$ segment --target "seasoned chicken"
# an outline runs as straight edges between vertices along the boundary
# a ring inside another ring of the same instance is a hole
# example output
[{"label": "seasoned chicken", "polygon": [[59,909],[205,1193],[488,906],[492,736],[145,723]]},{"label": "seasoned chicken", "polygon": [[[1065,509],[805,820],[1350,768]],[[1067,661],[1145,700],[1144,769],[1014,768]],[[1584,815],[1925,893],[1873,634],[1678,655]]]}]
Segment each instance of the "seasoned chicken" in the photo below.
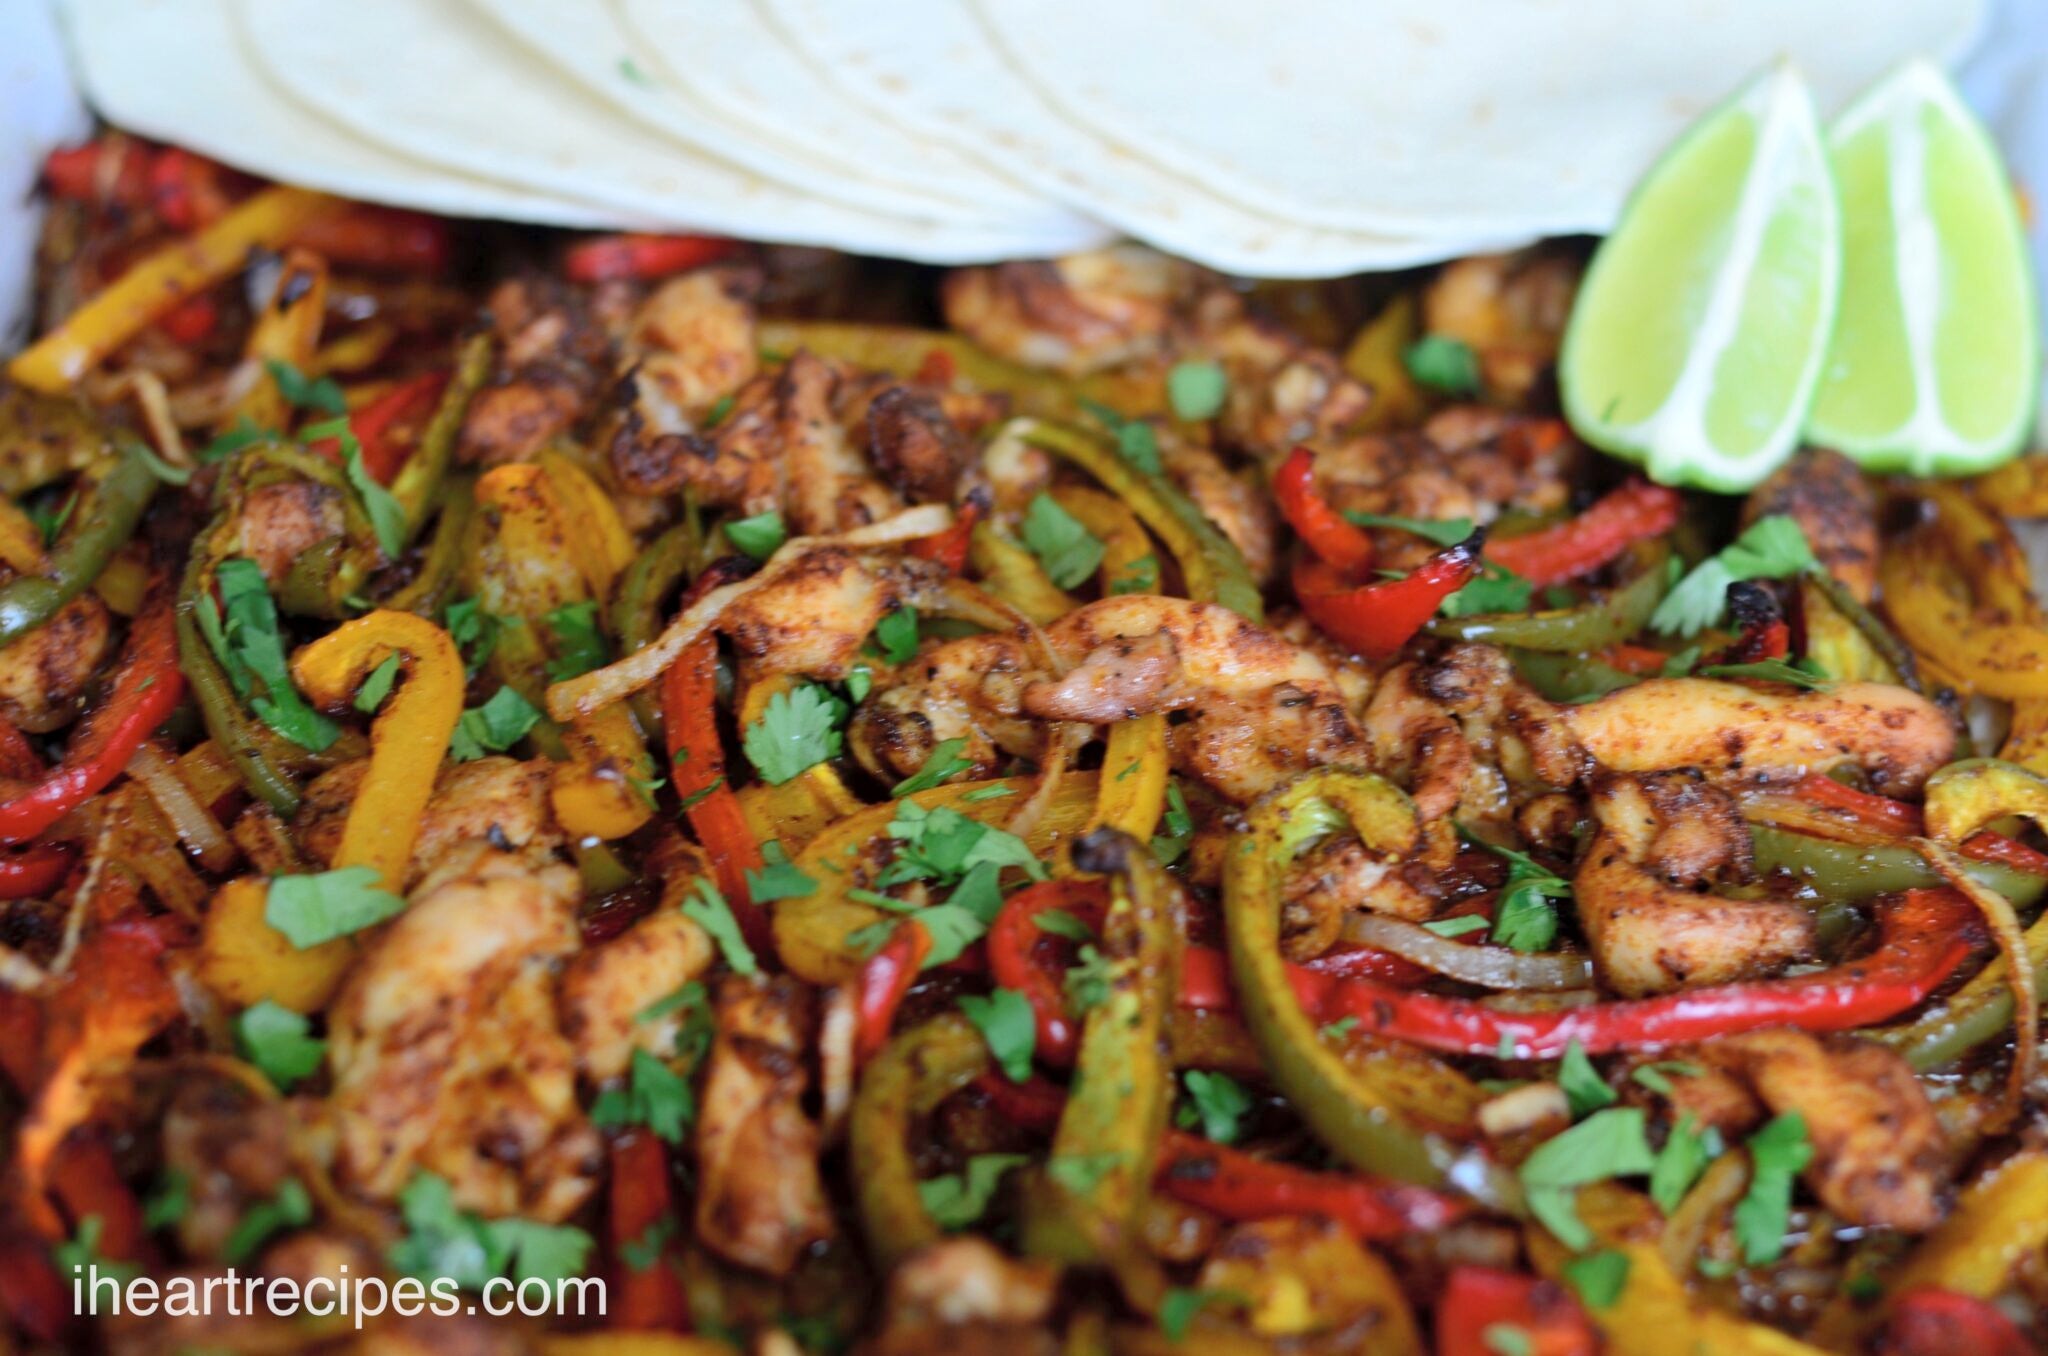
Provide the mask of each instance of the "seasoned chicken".
[{"label": "seasoned chicken", "polygon": [[[706,972],[712,962],[712,945],[704,930],[674,907],[660,907],[618,937],[575,956],[563,970],[559,995],[562,1031],[575,1048],[579,1070],[593,1083],[625,1075],[635,1049],[663,1056],[673,1051],[683,1014],[672,1012],[653,1019],[642,1018],[648,1009]],[[675,877],[679,885],[688,885],[688,878]]]},{"label": "seasoned chicken", "polygon": [[1862,602],[1869,603],[1875,590],[1879,544],[1876,492],[1855,463],[1836,451],[1818,448],[1802,449],[1747,496],[1742,515],[1745,526],[1765,516],[1784,514],[1797,521],[1821,566]]},{"label": "seasoned chicken", "polygon": [[580,418],[599,389],[609,365],[610,340],[586,301],[560,282],[542,275],[510,279],[493,291],[487,306],[499,344],[498,361],[489,382],[472,399],[457,440],[456,455],[463,463],[489,465],[528,460]]},{"label": "seasoned chicken", "polygon": [[689,271],[658,286],[636,309],[619,351],[618,365],[633,378],[634,407],[649,430],[657,434],[693,433],[717,401],[738,391],[759,369],[752,299],[759,286],[758,275],[747,269],[718,268]]},{"label": "seasoned chicken", "polygon": [[340,488],[308,480],[281,480],[255,486],[244,496],[239,514],[236,553],[255,561],[274,590],[285,578],[296,561],[324,541],[341,538],[345,530],[344,497]]},{"label": "seasoned chicken", "polygon": [[1595,783],[1591,805],[1598,829],[1579,866],[1572,886],[1600,982],[1624,996],[1635,997],[1767,973],[1812,950],[1815,936],[1811,913],[1790,902],[1732,900],[1701,892],[1720,876],[1740,880],[1749,873],[1751,844],[1747,829],[1730,797],[1689,769],[1642,776],[1609,776]]},{"label": "seasoned chicken", "polygon": [[94,595],[86,592],[68,602],[43,624],[0,650],[0,714],[23,731],[39,733],[58,728],[75,717],[81,699],[110,649],[111,621],[106,606]]},{"label": "seasoned chicken", "polygon": [[1059,1269],[1049,1262],[1015,1259],[980,1237],[947,1238],[906,1257],[890,1274],[881,1332],[861,1349],[865,1356],[939,1356],[943,1353],[973,1352],[980,1356],[1054,1356],[1061,1347],[1045,1324],[1057,1295]]},{"label": "seasoned chicken", "polygon": [[1370,405],[1370,392],[1346,371],[1336,355],[1305,343],[1283,326],[1250,310],[1244,298],[1226,286],[1206,289],[1191,309],[1184,345],[1190,356],[1215,361],[1224,369],[1228,382],[1225,405],[1217,425],[1224,443],[1245,450],[1263,463],[1274,464],[1300,442],[1326,443],[1355,423]]},{"label": "seasoned chicken", "polygon": [[806,1057],[816,1025],[812,991],[787,975],[751,981],[729,975],[716,985],[716,1030],[705,1078],[696,1135],[699,1182],[695,1217],[698,1236],[707,1246],[731,1261],[776,1275],[787,1274],[805,1247],[831,1236],[835,1229],[819,1171],[820,1131],[801,1105],[810,1080]]},{"label": "seasoned chicken", "polygon": [[203,1076],[179,1083],[165,1112],[161,1129],[161,1150],[165,1173],[183,1175],[188,1206],[175,1221],[180,1248],[196,1258],[218,1259],[249,1208],[274,1197],[291,1173],[287,1145],[289,1119],[283,1103],[257,1100],[244,1088],[223,1078]]},{"label": "seasoned chicken", "polygon": [[[493,756],[460,763],[443,763],[414,846],[407,885],[417,882],[452,848],[473,840],[487,840],[504,850],[557,845],[562,834],[551,818],[548,795],[553,766],[546,758],[521,762],[507,757]],[[294,828],[301,846],[321,860],[331,860],[340,845],[347,816],[370,764],[366,758],[338,765],[311,781]]]},{"label": "seasoned chicken", "polygon": [[588,1198],[603,1160],[600,1144],[576,1099],[575,1052],[560,1030],[555,1009],[555,967],[577,949],[576,911],[583,892],[574,869],[550,859],[472,843],[452,853],[413,891],[408,908],[375,939],[346,981],[329,1015],[329,1061],[334,1086],[327,1105],[337,1134],[336,1174],[348,1188],[388,1203],[422,1170],[446,1179],[459,1206],[486,1216],[516,1215],[547,1222],[561,1222]]},{"label": "seasoned chicken", "polygon": [[1021,261],[953,271],[944,281],[942,299],[948,323],[991,352],[1015,362],[1079,376],[1157,352],[1166,338],[1175,298],[1188,274],[1188,265],[1141,246],[1125,244],[1047,261]]},{"label": "seasoned chicken", "polygon": [[1581,266],[1577,255],[1556,247],[1540,247],[1511,254],[1469,256],[1446,264],[1424,293],[1424,330],[1465,342],[1474,352],[1486,390],[1510,404],[1525,399],[1556,358],[1580,279]]}]

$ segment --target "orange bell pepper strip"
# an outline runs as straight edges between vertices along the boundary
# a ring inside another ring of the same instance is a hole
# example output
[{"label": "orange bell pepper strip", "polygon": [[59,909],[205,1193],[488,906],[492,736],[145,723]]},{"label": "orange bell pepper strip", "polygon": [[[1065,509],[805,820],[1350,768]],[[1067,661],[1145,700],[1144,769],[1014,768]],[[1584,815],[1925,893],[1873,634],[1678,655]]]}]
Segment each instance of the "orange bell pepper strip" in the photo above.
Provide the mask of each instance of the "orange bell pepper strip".
[{"label": "orange bell pepper strip", "polygon": [[303,189],[279,187],[259,192],[200,233],[170,244],[133,267],[44,337],[12,359],[6,368],[10,377],[26,387],[59,394],[169,310],[242,269],[252,248],[282,249],[311,221],[341,210],[342,200]]},{"label": "orange bell pepper strip", "polygon": [[725,258],[739,248],[735,241],[714,236],[627,233],[598,236],[569,247],[564,258],[564,272],[571,281],[586,283],[619,280],[655,280]]},{"label": "orange bell pepper strip", "polygon": [[[328,277],[327,265],[318,255],[295,248],[286,255],[274,289],[252,327],[245,347],[248,360],[265,364],[280,363],[303,373],[310,365],[318,349],[324,319]],[[291,406],[267,369],[242,397],[217,420],[216,431],[224,432],[245,422],[262,429],[285,429],[291,416]]]},{"label": "orange bell pepper strip", "polygon": [[681,1278],[671,1261],[669,1245],[660,1241],[662,1226],[676,1223],[675,1206],[667,1149],[656,1135],[638,1128],[624,1133],[612,1143],[607,1240],[617,1266],[612,1291],[614,1306],[607,1316],[608,1326],[621,1330],[649,1332],[681,1332],[690,1329],[690,1309]]},{"label": "orange bell pepper strip", "polygon": [[363,680],[392,653],[401,656],[402,679],[373,723],[369,767],[348,815],[334,867],[368,865],[378,872],[386,889],[402,893],[423,816],[463,703],[465,671],[457,646],[443,629],[414,614],[381,609],[348,622],[298,651],[292,659],[293,679],[311,702],[332,708],[348,703]]},{"label": "orange bell pepper strip", "polygon": [[1539,589],[1587,574],[1618,558],[1636,541],[1666,533],[1677,524],[1682,501],[1675,491],[1637,479],[1611,492],[1571,520],[1526,535],[1490,541],[1485,554],[1489,560],[1531,581]]},{"label": "orange bell pepper strip", "polygon": [[665,675],[661,687],[663,716],[672,780],[696,837],[710,858],[714,878],[757,956],[775,955],[767,912],[752,901],[745,873],[762,868],[763,858],[739,800],[724,775],[724,752],[716,723],[716,635],[708,632],[690,643]]},{"label": "orange bell pepper strip", "polygon": [[985,516],[988,507],[986,491],[977,491],[958,507],[952,524],[943,531],[910,543],[907,550],[910,555],[940,564],[949,573],[957,576],[963,572],[967,563],[975,524]]}]

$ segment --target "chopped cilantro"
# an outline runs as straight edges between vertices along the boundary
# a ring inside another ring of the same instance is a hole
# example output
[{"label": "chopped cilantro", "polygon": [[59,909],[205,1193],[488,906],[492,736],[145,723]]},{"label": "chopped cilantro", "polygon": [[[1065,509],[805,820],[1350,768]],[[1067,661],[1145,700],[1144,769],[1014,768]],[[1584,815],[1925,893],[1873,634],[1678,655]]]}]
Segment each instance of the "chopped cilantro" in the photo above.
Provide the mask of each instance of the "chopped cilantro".
[{"label": "chopped cilantro", "polygon": [[366,714],[373,714],[381,705],[392,689],[400,669],[400,656],[394,653],[387,656],[361,683],[353,702],[355,709]]},{"label": "chopped cilantro", "polygon": [[243,1056],[282,1091],[289,1091],[296,1082],[318,1070],[324,1059],[327,1042],[309,1035],[309,1019],[266,998],[241,1012],[234,1021],[236,1043]]},{"label": "chopped cilantro", "polygon": [[1450,618],[1499,613],[1527,612],[1531,605],[1533,586],[1528,580],[1491,561],[1483,562],[1480,574],[1445,600],[1441,610],[1443,616]]},{"label": "chopped cilantro", "polygon": [[1038,559],[1053,583],[1061,589],[1072,589],[1086,581],[1100,565],[1104,552],[1103,543],[1047,493],[1041,492],[1030,502],[1022,527],[1024,542]]},{"label": "chopped cilantro", "polygon": [[1185,360],[1174,365],[1167,374],[1167,390],[1169,401],[1177,417],[1187,421],[1202,421],[1215,417],[1222,409],[1228,393],[1228,379],[1220,365],[1209,361]]},{"label": "chopped cilantro", "polygon": [[875,638],[881,649],[883,658],[891,665],[901,665],[915,656],[919,641],[918,616],[915,607],[906,605],[883,617],[876,625],[874,632]]},{"label": "chopped cilantro", "polygon": [[1496,903],[1492,940],[1522,952],[1540,951],[1549,947],[1556,937],[1557,917],[1552,901],[1571,897],[1571,884],[1524,853],[1466,834],[1467,840],[1510,862],[1509,874]]},{"label": "chopped cilantro", "polygon": [[1123,1155],[1117,1151],[1107,1151],[1093,1154],[1065,1155],[1054,1154],[1046,1163],[1046,1175],[1055,1183],[1072,1192],[1085,1195],[1093,1191],[1108,1174],[1116,1170],[1123,1163]]},{"label": "chopped cilantro", "polygon": [[682,903],[681,910],[684,915],[699,924],[716,943],[727,964],[736,973],[750,978],[759,972],[758,962],[724,896],[708,878],[700,878],[695,884],[693,895]]},{"label": "chopped cilantro", "polygon": [[1354,1015],[1349,1015],[1319,1027],[1318,1034],[1324,1039],[1341,1040],[1349,1036],[1360,1024],[1360,1019]]},{"label": "chopped cilantro", "polygon": [[819,684],[805,683],[773,694],[761,718],[745,730],[741,744],[750,762],[769,784],[784,784],[813,766],[838,756],[844,744],[839,726],[847,712],[846,705]]},{"label": "chopped cilantro", "polygon": [[1689,637],[1718,624],[1725,613],[1727,586],[1735,582],[1760,578],[1782,579],[1819,567],[1801,528],[1790,515],[1776,514],[1758,519],[1729,546],[1690,570],[1664,598],[1651,617],[1651,627],[1661,632]]},{"label": "chopped cilantro", "polygon": [[1806,1167],[1813,1153],[1802,1114],[1797,1111],[1788,1111],[1773,1118],[1746,1143],[1753,1164],[1749,1190],[1735,1208],[1733,1222],[1745,1263],[1752,1266],[1775,1262],[1783,1252],[1793,1186],[1798,1173]]},{"label": "chopped cilantro", "polygon": [[932,748],[919,771],[896,785],[891,794],[898,798],[938,786],[959,773],[971,770],[973,762],[958,756],[968,742],[963,736],[942,740]]},{"label": "chopped cilantro", "polygon": [[1713,678],[1749,679],[1786,684],[1806,690],[1825,690],[1833,686],[1832,679],[1812,659],[1802,659],[1792,662],[1777,658],[1747,663],[1706,665],[1697,669],[1698,676]]},{"label": "chopped cilantro", "polygon": [[1089,941],[1094,939],[1095,934],[1087,924],[1064,910],[1058,909],[1046,909],[1036,914],[1034,921],[1041,932],[1077,941]]},{"label": "chopped cilantro", "polygon": [[452,732],[448,757],[457,762],[475,760],[489,753],[504,752],[526,735],[540,719],[541,713],[512,687],[500,687],[482,706],[463,710]]},{"label": "chopped cilantro", "polygon": [[360,865],[313,874],[273,876],[267,892],[265,921],[284,935],[296,949],[304,950],[335,938],[351,935],[400,913],[405,907],[403,898],[380,887],[380,875],[374,867]]},{"label": "chopped cilantro", "polygon": [[1108,593],[1113,596],[1157,593],[1161,580],[1159,562],[1156,555],[1149,552],[1124,564],[1109,582]]},{"label": "chopped cilantro", "polygon": [[1154,476],[1164,474],[1155,431],[1142,420],[1128,419],[1100,403],[1084,399],[1079,402],[1082,408],[1105,426],[1116,440],[1120,456],[1138,470]]},{"label": "chopped cilantro", "polygon": [[1417,383],[1454,396],[1469,396],[1480,390],[1480,370],[1476,355],[1467,343],[1446,335],[1428,333],[1406,347],[1402,356],[1407,372]]},{"label": "chopped cilantro", "polygon": [[1686,1061],[1661,1061],[1636,1068],[1631,1075],[1634,1081],[1653,1092],[1670,1098],[1674,1091],[1668,1076],[1697,1077],[1704,1072],[1702,1066]]},{"label": "chopped cilantro", "polygon": [[1475,914],[1469,914],[1424,922],[1421,926],[1427,931],[1441,937],[1453,938],[1486,929],[1489,924],[1485,917]]},{"label": "chopped cilantro", "polygon": [[190,1205],[190,1178],[183,1170],[172,1168],[164,1171],[159,1177],[154,1188],[144,1201],[142,1221],[145,1229],[152,1232],[173,1226],[182,1220]]},{"label": "chopped cilantro", "polygon": [[252,560],[233,556],[220,562],[215,572],[222,603],[216,608],[211,597],[203,595],[199,618],[201,630],[238,694],[250,700],[251,709],[266,724],[291,741],[313,752],[325,751],[340,735],[339,725],[308,706],[292,682],[279,615],[259,566]]},{"label": "chopped cilantro", "polygon": [[961,1010],[982,1033],[991,1053],[1010,1081],[1021,1084],[1030,1078],[1036,1039],[1036,1018],[1031,1004],[1023,994],[1006,988],[995,988],[988,996],[966,995],[958,999]]},{"label": "chopped cilantro", "polygon": [[222,1260],[232,1266],[242,1263],[255,1254],[259,1247],[280,1231],[303,1226],[311,1222],[313,1215],[311,1199],[303,1185],[294,1177],[285,1181],[273,1197],[250,1208],[231,1232],[222,1249]]},{"label": "chopped cilantro", "polygon": [[1184,1129],[1199,1125],[1207,1139],[1224,1144],[1234,1143],[1239,1135],[1242,1119],[1254,1109],[1255,1103],[1250,1094],[1227,1073],[1189,1069],[1181,1077],[1190,1101],[1181,1107],[1177,1121]]},{"label": "chopped cilantro", "polygon": [[1563,1276],[1589,1309],[1603,1310],[1612,1306],[1624,1289],[1630,1272],[1630,1260],[1627,1254],[1616,1250],[1602,1250],[1569,1260],[1563,1267]]},{"label": "chopped cilantro", "polygon": [[1004,1174],[1030,1161],[1025,1154],[992,1153],[975,1155],[968,1158],[961,1173],[944,1175],[924,1180],[918,1184],[919,1195],[926,1210],[941,1228],[951,1230],[968,1227],[981,1219]]},{"label": "chopped cilantro", "polygon": [[1079,949],[1075,964],[1067,970],[1064,980],[1064,992],[1070,1006],[1077,1015],[1084,1015],[1108,1000],[1112,993],[1115,973],[1113,964],[1094,944],[1084,943]]},{"label": "chopped cilantro", "polygon": [[687,1127],[695,1120],[696,1103],[688,1081],[644,1049],[634,1049],[627,1085],[605,1089],[591,1106],[590,1122],[603,1129],[642,1124],[668,1144],[682,1144]]},{"label": "chopped cilantro", "polygon": [[645,1272],[657,1264],[677,1231],[677,1223],[672,1215],[664,1215],[652,1221],[639,1236],[620,1245],[618,1250],[620,1258],[633,1272]]},{"label": "chopped cilantro", "polygon": [[432,1173],[418,1172],[398,1196],[406,1235],[391,1247],[388,1258],[401,1273],[424,1278],[445,1277],[475,1292],[496,1276],[554,1281],[581,1274],[593,1242],[587,1233],[571,1226],[549,1226],[518,1218],[481,1219],[456,1207],[448,1182]]},{"label": "chopped cilantro", "polygon": [[448,603],[443,610],[443,623],[451,638],[464,656],[467,676],[473,677],[479,672],[495,650],[502,632],[508,626],[516,624],[514,620],[500,617],[483,609],[479,599],[473,597]]},{"label": "chopped cilantro", "polygon": [[584,600],[563,605],[548,612],[543,620],[556,639],[555,657],[546,663],[546,672],[551,681],[561,682],[601,667],[609,660],[609,653],[598,619],[598,606],[594,601]]},{"label": "chopped cilantro", "polygon": [[212,464],[223,460],[256,443],[278,439],[276,431],[259,428],[247,415],[240,415],[228,430],[218,435],[196,454],[196,459],[203,464]]},{"label": "chopped cilantro", "polygon": [[1184,795],[1177,782],[1169,780],[1166,795],[1167,803],[1162,822],[1163,832],[1154,834],[1150,846],[1155,858],[1163,865],[1170,866],[1184,855],[1192,839],[1194,828],[1193,818]]},{"label": "chopped cilantro", "polygon": [[1581,1118],[1616,1101],[1618,1095],[1596,1071],[1578,1039],[1569,1040],[1561,1062],[1558,1082],[1565,1093],[1573,1118]]},{"label": "chopped cilantro", "polygon": [[770,840],[762,845],[763,867],[758,870],[748,870],[745,874],[749,896],[758,905],[785,899],[809,896],[818,882],[795,866],[778,840]]},{"label": "chopped cilantro", "polygon": [[1599,1111],[1540,1145],[1521,1165],[1520,1175],[1530,1212],[1566,1246],[1580,1251],[1592,1243],[1592,1235],[1577,1214],[1574,1196],[1577,1187],[1614,1177],[1650,1173],[1655,1163],[1645,1135],[1645,1114],[1642,1109],[1613,1107]]},{"label": "chopped cilantro", "polygon": [[1702,1133],[1691,1113],[1686,1113],[1672,1128],[1651,1172],[1649,1187],[1651,1197],[1666,1215],[1672,1213],[1713,1156],[1722,1150],[1719,1132],[1710,1126]]},{"label": "chopped cilantro", "polygon": [[769,511],[726,523],[723,528],[724,534],[734,547],[756,560],[767,560],[787,539],[787,530],[780,512]]},{"label": "chopped cilantro", "polygon": [[331,377],[309,378],[290,363],[273,358],[266,359],[264,365],[285,401],[294,408],[318,410],[331,416],[343,416],[347,413],[346,399],[340,387]]},{"label": "chopped cilantro", "polygon": [[1161,1330],[1171,1343],[1178,1343],[1184,1338],[1196,1315],[1211,1304],[1243,1307],[1249,1304],[1247,1297],[1235,1291],[1211,1288],[1169,1287],[1160,1301],[1158,1319]]}]

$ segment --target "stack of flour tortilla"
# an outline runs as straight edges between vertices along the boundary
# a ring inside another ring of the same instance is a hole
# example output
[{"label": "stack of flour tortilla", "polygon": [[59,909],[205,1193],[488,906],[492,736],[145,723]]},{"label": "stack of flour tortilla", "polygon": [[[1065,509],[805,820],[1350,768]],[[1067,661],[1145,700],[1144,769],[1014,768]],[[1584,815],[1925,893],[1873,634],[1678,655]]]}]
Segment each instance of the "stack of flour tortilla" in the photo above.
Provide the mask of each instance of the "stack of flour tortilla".
[{"label": "stack of flour tortilla", "polygon": [[564,225],[707,232],[943,263],[1054,255],[1129,236],[1235,274],[1296,278],[1399,267],[1611,225],[1636,177],[1686,124],[1770,61],[1797,61],[1825,106],[1838,106],[1906,54],[1955,59],[1978,31],[1984,0],[1313,0],[1263,5],[1233,0],[130,0],[60,0],[87,99],[109,121],[276,179],[433,211]]}]

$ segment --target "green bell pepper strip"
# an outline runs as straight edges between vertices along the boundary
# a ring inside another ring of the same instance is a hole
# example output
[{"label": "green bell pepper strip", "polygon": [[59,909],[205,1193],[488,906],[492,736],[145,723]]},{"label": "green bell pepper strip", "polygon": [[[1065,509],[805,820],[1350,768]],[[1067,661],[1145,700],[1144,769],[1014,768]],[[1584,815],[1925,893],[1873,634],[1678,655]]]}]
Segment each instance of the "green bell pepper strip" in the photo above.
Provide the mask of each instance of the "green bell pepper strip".
[{"label": "green bell pepper strip", "polygon": [[1501,613],[1435,619],[1425,628],[1428,634],[1441,638],[1484,642],[1550,653],[1589,655],[1626,641],[1643,631],[1671,585],[1669,545],[1661,541],[1641,542],[1631,550],[1632,573],[1617,588],[1576,607],[1521,614]]},{"label": "green bell pepper strip", "polygon": [[630,653],[650,643],[662,630],[664,605],[671,592],[688,578],[701,544],[701,531],[688,521],[671,526],[640,552],[621,575],[608,620],[621,654]]},{"label": "green bell pepper strip", "polygon": [[1085,470],[1125,504],[1174,553],[1192,598],[1225,606],[1254,622],[1263,621],[1263,599],[1240,552],[1182,491],[1163,476],[1139,469],[1102,438],[1067,426],[1025,421],[1012,426],[1027,443],[1058,455]]},{"label": "green bell pepper strip", "polygon": [[1595,698],[1642,681],[1640,675],[1625,673],[1594,658],[1511,647],[1507,652],[1517,672],[1543,697],[1555,702],[1571,702]]},{"label": "green bell pepper strip", "polygon": [[[1859,902],[1884,894],[1919,888],[1941,888],[1945,880],[1907,844],[1867,844],[1836,840],[1759,823],[1750,824],[1756,870],[1765,873],[1781,869],[1806,881],[1820,896],[1833,901]],[[2022,908],[2035,902],[2048,890],[2048,879],[1998,863],[1967,861],[1967,870],[1972,877]]]},{"label": "green bell pepper strip", "polygon": [[1824,570],[1815,569],[1801,576],[1802,586],[1814,588],[1861,636],[1878,658],[1891,668],[1899,683],[1917,693],[1923,691],[1913,651],[1842,584]]},{"label": "green bell pepper strip", "polygon": [[454,448],[471,401],[491,373],[495,347],[489,334],[476,334],[465,340],[457,353],[454,372],[434,414],[422,433],[416,448],[393,479],[390,489],[405,515],[404,541],[411,542],[423,527],[452,463]]},{"label": "green bell pepper strip", "polygon": [[1168,1026],[1176,1001],[1182,939],[1174,907],[1177,888],[1143,843],[1106,826],[1075,840],[1072,857],[1075,869],[1111,878],[1111,899],[1102,928],[1101,952],[1107,958],[1106,995],[1086,1014],[1068,1099],[1052,1141],[1050,1160],[1028,1190],[1022,1239],[1025,1252],[1064,1261],[1108,1264],[1125,1278],[1127,1290],[1141,1275],[1140,1214],[1148,1195],[1175,1088]]},{"label": "green bell pepper strip", "polygon": [[1246,831],[1234,839],[1224,873],[1224,909],[1230,965],[1242,1016],[1262,1054],[1269,1077],[1315,1134],[1342,1158],[1361,1170],[1427,1186],[1454,1185],[1481,1200],[1512,1208],[1519,1199],[1510,1176],[1489,1161],[1411,1120],[1397,1089],[1381,1086],[1376,1067],[1348,1063],[1297,999],[1280,946],[1279,925],[1284,877],[1301,835],[1298,819],[1316,799],[1342,812],[1369,850],[1393,856],[1412,850],[1421,832],[1415,809],[1407,794],[1377,775],[1318,768],[1269,793],[1249,808]]},{"label": "green bell pepper strip", "polygon": [[44,624],[68,603],[93,584],[114,554],[132,537],[161,482],[141,456],[125,447],[98,481],[84,494],[84,501],[50,556],[45,572],[17,577],[0,587],[0,646],[7,645]]},{"label": "green bell pepper strip", "polygon": [[384,607],[416,613],[431,620],[438,620],[445,605],[451,600],[457,581],[463,546],[476,507],[473,492],[474,476],[450,476],[445,485],[434,533],[414,578],[384,601]]},{"label": "green bell pepper strip", "polygon": [[891,1040],[862,1072],[849,1120],[849,1147],[857,1205],[865,1237],[878,1262],[886,1270],[911,1251],[939,1240],[944,1233],[922,1202],[916,1165],[908,1140],[913,1121],[987,1071],[990,1059],[984,1037],[964,1016],[951,1011]]}]

